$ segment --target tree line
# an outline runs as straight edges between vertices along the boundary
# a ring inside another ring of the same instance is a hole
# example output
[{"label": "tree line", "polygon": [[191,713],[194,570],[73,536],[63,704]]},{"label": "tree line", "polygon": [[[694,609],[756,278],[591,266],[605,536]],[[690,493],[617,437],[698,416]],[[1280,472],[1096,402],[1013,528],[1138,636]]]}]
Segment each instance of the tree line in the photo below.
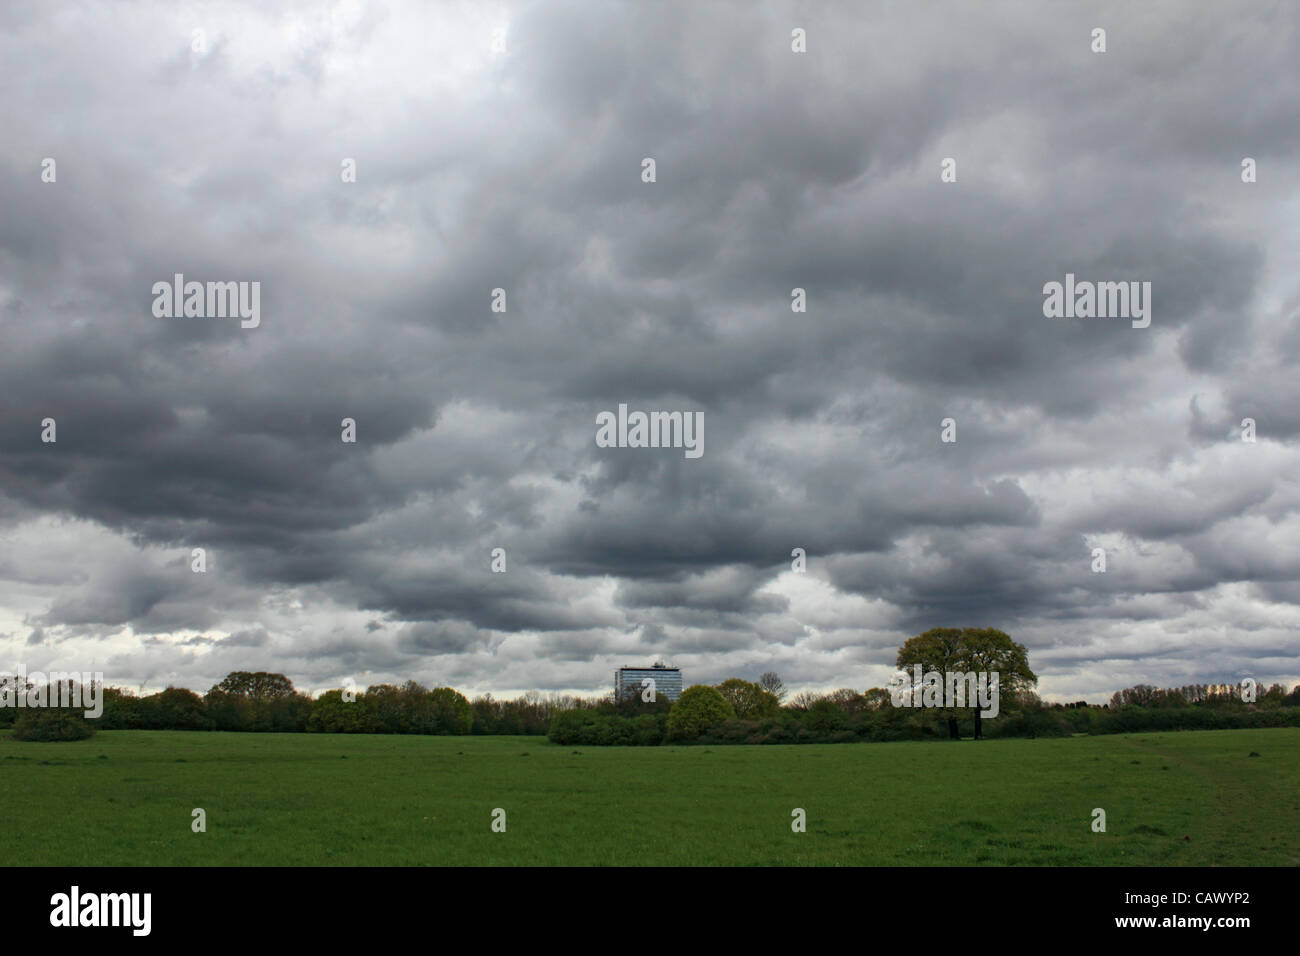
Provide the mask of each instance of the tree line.
[{"label": "tree line", "polygon": [[654,745],[663,743],[746,744],[789,744],[973,738],[1044,737],[1174,730],[1300,727],[1300,684],[1287,695],[1272,688],[1252,704],[1235,697],[1182,705],[1129,702],[1118,704],[1045,704],[1028,688],[1001,692],[999,717],[981,721],[975,708],[906,708],[894,706],[890,689],[877,687],[861,692],[846,687],[827,694],[799,694],[787,704],[758,696],[756,683],[743,688],[739,706],[736,691],[747,682],[733,679],[715,687],[696,685],[687,689],[675,705],[604,701],[592,708],[557,712],[548,735],[553,743],[568,745]]},{"label": "tree line", "polygon": [[934,628],[908,640],[898,651],[895,666],[939,673],[999,672],[999,717],[981,721],[979,706],[899,707],[890,688],[840,689],[827,694],[799,693],[790,700],[780,676],[770,671],[754,682],[739,678],[685,688],[678,701],[632,687],[620,701],[612,693],[595,698],[529,693],[512,700],[496,700],[488,693],[471,701],[451,687],[428,688],[416,682],[372,685],[364,691],[331,690],[315,698],[298,692],[285,674],[234,671],[203,695],[175,686],[144,697],[114,686],[103,689],[103,715],[89,722],[76,710],[0,708],[0,726],[11,725],[19,739],[81,739],[97,728],[257,732],[472,735],[543,735],[561,745],[651,745],[695,742],[721,744],[813,743],[975,737],[1041,737],[1165,730],[1300,726],[1300,684],[1289,692],[1277,683],[1248,701],[1239,686],[1218,684],[1162,689],[1142,684],[1116,692],[1108,704],[1043,704],[1033,689],[1037,679],[1029,668],[1027,650],[1001,631],[985,628]]}]

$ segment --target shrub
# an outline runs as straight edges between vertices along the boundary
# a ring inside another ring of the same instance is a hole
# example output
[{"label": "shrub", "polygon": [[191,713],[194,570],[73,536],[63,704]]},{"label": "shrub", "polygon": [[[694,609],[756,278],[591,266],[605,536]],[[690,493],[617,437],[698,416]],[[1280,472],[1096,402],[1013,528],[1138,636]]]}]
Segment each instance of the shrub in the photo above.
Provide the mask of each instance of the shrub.
[{"label": "shrub", "polygon": [[67,741],[87,739],[96,731],[89,721],[79,711],[41,708],[25,710],[15,721],[13,735],[15,739],[23,741]]},{"label": "shrub", "polygon": [[808,710],[804,718],[805,727],[813,734],[829,734],[844,728],[848,721],[846,712],[832,700],[825,698],[816,701]]},{"label": "shrub", "polygon": [[632,744],[643,746],[655,746],[662,743],[667,733],[667,714],[645,714],[632,719]]},{"label": "shrub", "polygon": [[759,732],[760,726],[759,721],[730,718],[711,728],[699,738],[702,743],[733,744],[745,743]]},{"label": "shrub", "polygon": [[645,714],[635,717],[626,717],[613,713],[588,709],[557,711],[552,719],[548,737],[554,743],[563,745],[612,746],[652,746],[662,743],[666,732],[666,718],[661,714]]},{"label": "shrub", "polygon": [[983,733],[987,738],[1014,737],[1029,738],[1066,736],[1071,732],[1067,723],[1053,712],[1045,710],[1026,710],[1019,713],[1012,713],[996,719],[986,719],[983,723]]}]

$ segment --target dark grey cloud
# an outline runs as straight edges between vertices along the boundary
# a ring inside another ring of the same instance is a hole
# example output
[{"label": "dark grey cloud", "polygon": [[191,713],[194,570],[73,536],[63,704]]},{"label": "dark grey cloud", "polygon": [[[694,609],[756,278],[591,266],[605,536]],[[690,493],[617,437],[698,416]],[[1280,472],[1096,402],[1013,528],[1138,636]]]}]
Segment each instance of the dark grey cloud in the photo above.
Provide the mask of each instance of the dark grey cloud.
[{"label": "dark grey cloud", "polygon": [[[205,688],[231,669],[281,669],[309,687],[413,677],[483,691],[598,689],[616,665],[669,656],[695,681],[778,670],[796,687],[865,686],[883,681],[899,641],[929,625],[999,625],[1027,643],[1047,696],[1103,698],[1121,684],[1221,679],[1252,666],[1260,679],[1296,681],[1300,401],[1296,210],[1296,13],[1289,10],[1008,2],[986,7],[914,4],[849,11],[839,4],[371,6],[322,18],[311,9],[164,10],[132,5],[65,18],[29,5],[1,11],[0,422],[0,646],[24,656],[90,657],[122,676]],[[1043,318],[1042,285],[1065,277],[1152,282],[1153,324]],[[704,455],[595,446],[595,415],[618,406],[704,412]],[[262,323],[153,317],[151,286],[174,276],[262,282]],[[1108,29],[1108,53],[1088,49],[1095,26]],[[808,53],[790,52],[794,26],[808,30]],[[808,312],[791,313],[791,288],[807,290]],[[944,157],[957,159],[957,183],[939,182]],[[1258,183],[1240,181],[1244,156],[1258,161]],[[207,573],[189,570],[193,547],[207,549]],[[357,444],[340,442],[342,419],[357,420]],[[40,442],[44,418],[57,419],[58,443]],[[641,183],[642,158],[657,160],[657,183]],[[40,181],[42,158],[57,159],[57,182]],[[806,549],[807,574],[791,572],[792,548]],[[1244,417],[1257,419],[1258,442],[1240,441]],[[938,440],[944,418],[956,419],[957,443]],[[344,158],[357,160],[357,183],[339,180]],[[507,290],[508,311],[489,311],[496,287]],[[1106,574],[1090,569],[1095,546],[1108,553]],[[505,548],[508,571],[493,573],[492,549]]]}]

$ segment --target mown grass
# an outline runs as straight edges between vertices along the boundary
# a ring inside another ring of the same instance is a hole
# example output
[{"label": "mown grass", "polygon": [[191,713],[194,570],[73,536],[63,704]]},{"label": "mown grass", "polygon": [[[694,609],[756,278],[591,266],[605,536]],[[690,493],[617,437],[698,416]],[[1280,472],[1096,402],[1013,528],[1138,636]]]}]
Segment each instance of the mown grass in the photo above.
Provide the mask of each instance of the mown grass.
[{"label": "mown grass", "polygon": [[[1020,740],[788,746],[606,748],[558,747],[536,737],[422,737],[115,731],[72,743],[24,743],[0,736],[0,812],[24,847],[24,861],[39,865],[1112,865],[1300,865],[1300,728]],[[194,807],[207,811],[207,832],[190,830]],[[806,833],[791,832],[792,809],[806,810]],[[493,808],[506,810],[506,833],[491,831]],[[1092,810],[1106,810],[1107,831],[1092,832]]]}]

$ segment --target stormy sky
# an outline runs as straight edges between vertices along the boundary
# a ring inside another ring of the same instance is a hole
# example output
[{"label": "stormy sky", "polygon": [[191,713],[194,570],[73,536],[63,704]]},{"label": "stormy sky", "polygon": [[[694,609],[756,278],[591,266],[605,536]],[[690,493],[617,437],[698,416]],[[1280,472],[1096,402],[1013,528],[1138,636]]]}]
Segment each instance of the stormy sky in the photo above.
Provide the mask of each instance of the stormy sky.
[{"label": "stormy sky", "polygon": [[[282,671],[305,689],[410,679],[475,693],[606,692],[616,666],[669,660],[691,684],[777,671],[796,691],[884,685],[901,641],[931,626],[998,626],[1026,645],[1044,699],[1101,701],[1130,684],[1300,680],[1300,160],[1300,9],[1281,3],[599,3],[27,4],[0,6],[0,668],[101,670],[110,685],[206,689],[232,669]],[[704,413],[704,452],[596,446],[596,415],[618,408]],[[194,281],[260,282],[261,321],[155,316],[152,286],[179,273]],[[1151,321],[1044,317],[1043,285],[1078,280],[1151,282]],[[807,312],[792,311],[791,289],[806,289]],[[206,549],[207,572],[192,571],[192,548]],[[342,419],[355,419],[357,442],[341,441]]]}]

